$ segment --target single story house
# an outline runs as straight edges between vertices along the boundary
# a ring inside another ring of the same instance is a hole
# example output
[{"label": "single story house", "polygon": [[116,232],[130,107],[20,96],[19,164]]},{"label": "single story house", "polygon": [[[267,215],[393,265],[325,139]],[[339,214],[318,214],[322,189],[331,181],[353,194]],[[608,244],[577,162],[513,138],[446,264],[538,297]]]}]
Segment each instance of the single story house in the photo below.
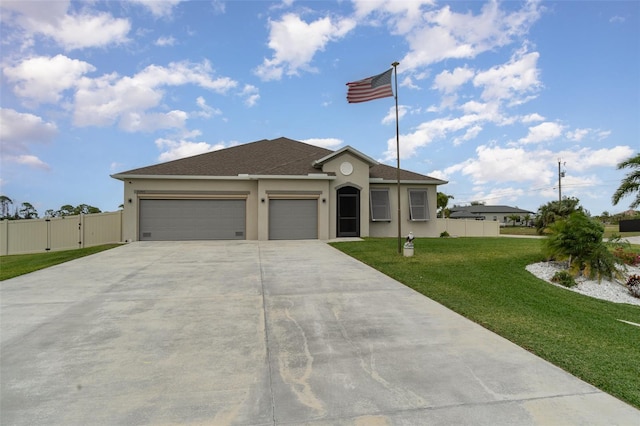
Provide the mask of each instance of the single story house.
[{"label": "single story house", "polygon": [[400,218],[398,214],[397,168],[382,164],[349,146],[334,151],[282,137],[274,140],[261,140],[199,155],[135,169],[111,175],[124,183],[123,239],[127,241],[150,240],[205,240],[228,239],[266,240],[285,239],[329,239],[339,237],[393,237],[398,235],[398,220],[403,237],[411,231],[417,237],[437,236],[436,215],[437,186],[448,182],[405,170],[400,170]]},{"label": "single story house", "polygon": [[504,225],[513,222],[508,216],[516,215],[520,216],[520,220],[515,222],[518,224],[524,224],[524,218],[526,215],[533,216],[534,212],[514,207],[502,205],[472,205],[468,206],[455,206],[450,209],[450,219],[464,219],[487,220],[497,221]]}]

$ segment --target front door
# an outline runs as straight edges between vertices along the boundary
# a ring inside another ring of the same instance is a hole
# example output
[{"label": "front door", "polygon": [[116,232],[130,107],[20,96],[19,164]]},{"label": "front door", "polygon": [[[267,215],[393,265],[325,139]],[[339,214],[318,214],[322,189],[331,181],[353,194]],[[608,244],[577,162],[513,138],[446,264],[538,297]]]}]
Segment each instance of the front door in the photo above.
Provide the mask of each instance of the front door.
[{"label": "front door", "polygon": [[360,189],[348,186],[338,189],[337,194],[337,237],[358,237],[360,233]]}]

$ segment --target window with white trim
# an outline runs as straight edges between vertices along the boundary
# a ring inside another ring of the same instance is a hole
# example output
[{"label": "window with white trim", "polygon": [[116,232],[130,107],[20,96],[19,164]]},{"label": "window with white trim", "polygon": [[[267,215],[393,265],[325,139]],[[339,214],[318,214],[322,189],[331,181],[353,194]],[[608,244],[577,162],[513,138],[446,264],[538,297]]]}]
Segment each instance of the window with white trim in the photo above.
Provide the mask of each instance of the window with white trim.
[{"label": "window with white trim", "polygon": [[383,189],[370,189],[370,215],[371,221],[391,221],[390,209],[389,196],[389,190],[385,188]]},{"label": "window with white trim", "polygon": [[427,189],[409,189],[410,219],[412,221],[426,221],[430,219],[429,214],[427,196]]}]

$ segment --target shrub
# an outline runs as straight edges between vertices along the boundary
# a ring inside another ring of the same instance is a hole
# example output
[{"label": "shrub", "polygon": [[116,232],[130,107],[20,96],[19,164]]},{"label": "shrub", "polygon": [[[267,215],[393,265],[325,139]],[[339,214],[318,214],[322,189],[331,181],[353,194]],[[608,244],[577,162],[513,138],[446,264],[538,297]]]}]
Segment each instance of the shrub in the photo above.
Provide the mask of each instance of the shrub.
[{"label": "shrub", "polygon": [[440,235],[441,238],[448,237],[451,235],[446,231],[443,231]]},{"label": "shrub", "polygon": [[630,294],[636,298],[640,298],[640,275],[631,275],[628,279],[626,285]]},{"label": "shrub", "polygon": [[615,276],[620,276],[615,264],[622,262],[616,258],[603,241],[604,227],[599,223],[591,219],[582,212],[578,211],[569,215],[567,219],[557,221],[549,226],[550,236],[544,241],[543,249],[546,255],[550,258],[561,260],[568,259],[569,263],[569,269],[576,275],[583,275],[600,280],[604,277],[610,279]]},{"label": "shrub", "polygon": [[625,250],[623,247],[618,246],[613,250],[613,255],[620,260],[623,264],[634,266],[640,264],[640,255],[630,251]]},{"label": "shrub", "polygon": [[565,287],[572,287],[576,285],[576,283],[573,277],[569,272],[565,271],[557,271],[551,279],[552,282],[559,284]]}]

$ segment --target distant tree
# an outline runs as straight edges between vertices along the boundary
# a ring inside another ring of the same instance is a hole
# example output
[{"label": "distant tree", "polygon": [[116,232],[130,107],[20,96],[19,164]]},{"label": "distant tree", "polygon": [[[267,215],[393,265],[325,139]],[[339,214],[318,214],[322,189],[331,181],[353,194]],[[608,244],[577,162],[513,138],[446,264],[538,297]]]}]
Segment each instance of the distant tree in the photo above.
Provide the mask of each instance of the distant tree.
[{"label": "distant tree", "polygon": [[60,208],[57,212],[57,216],[63,217],[66,216],[73,215],[74,213],[75,208],[71,205],[67,204],[60,207]]},{"label": "distant tree", "polygon": [[471,200],[470,205],[474,206],[483,205],[487,204],[483,201],[472,201]]},{"label": "distant tree", "polygon": [[629,207],[634,209],[640,206],[640,154],[636,154],[636,155],[616,165],[618,170],[628,168],[631,170],[622,181],[619,187],[612,196],[612,201],[613,205],[617,205],[620,201],[624,197],[636,194],[635,198],[632,202]]},{"label": "distant tree", "polygon": [[58,212],[52,209],[47,209],[44,214],[45,217],[54,218],[52,217],[57,217],[58,213]]},{"label": "distant tree", "polygon": [[528,214],[523,215],[522,221],[523,220],[525,224],[525,226],[529,226],[531,221],[531,215],[527,213]]},{"label": "distant tree", "polygon": [[549,202],[539,207],[535,221],[535,226],[539,234],[543,234],[548,226],[556,221],[567,217],[575,211],[580,211],[584,213],[584,209],[579,204],[579,199],[572,197],[566,197],[562,199],[562,203],[555,201]]},{"label": "distant tree", "polygon": [[446,209],[449,201],[450,199],[454,199],[454,196],[445,194],[446,193],[438,192],[437,195],[437,207],[440,213],[442,218],[445,218]]},{"label": "distant tree", "polygon": [[101,213],[101,211],[99,208],[95,207],[85,204],[80,204],[74,208],[74,214],[88,214]]},{"label": "distant tree", "polygon": [[10,214],[9,209],[10,211],[10,205],[14,204],[12,200],[8,197],[4,195],[0,195],[0,218],[9,218]]},{"label": "distant tree", "polygon": [[515,228],[515,223],[520,221],[520,215],[514,214],[512,214],[508,216],[508,218],[512,223]]},{"label": "distant tree", "polygon": [[33,205],[27,202],[23,202],[19,211],[20,217],[24,219],[33,219],[38,218],[38,214],[37,211]]}]

